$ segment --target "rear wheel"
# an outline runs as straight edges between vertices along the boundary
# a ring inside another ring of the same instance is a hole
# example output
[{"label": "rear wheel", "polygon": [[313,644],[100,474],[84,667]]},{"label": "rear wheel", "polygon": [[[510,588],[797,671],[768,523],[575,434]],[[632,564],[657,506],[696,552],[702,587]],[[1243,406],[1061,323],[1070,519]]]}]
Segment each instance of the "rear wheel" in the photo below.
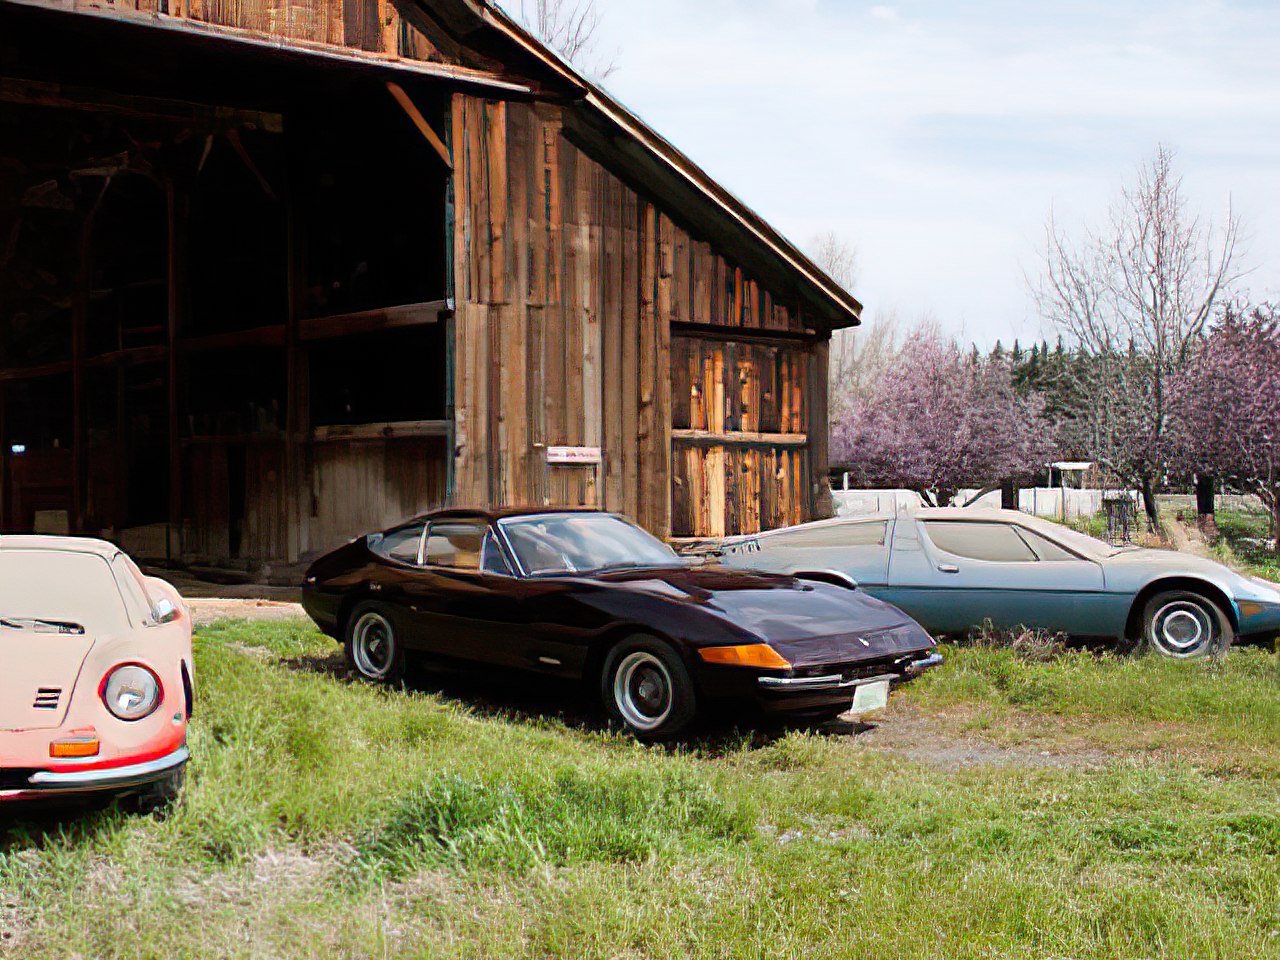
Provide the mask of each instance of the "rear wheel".
[{"label": "rear wheel", "polygon": [[366,603],[356,608],[347,622],[344,651],[348,668],[361,678],[371,682],[391,684],[403,679],[405,671],[405,658],[389,610],[381,604]]},{"label": "rear wheel", "polygon": [[652,637],[637,635],[622,641],[609,652],[602,675],[602,696],[609,713],[641,739],[656,740],[673,736],[690,725],[697,712],[696,696],[692,680],[680,656],[670,645]]},{"label": "rear wheel", "polygon": [[1225,653],[1234,640],[1234,633],[1228,616],[1215,602],[1200,594],[1184,590],[1170,590],[1155,595],[1144,605],[1142,619],[1142,635],[1138,650],[1151,652],[1174,659],[1198,659]]}]

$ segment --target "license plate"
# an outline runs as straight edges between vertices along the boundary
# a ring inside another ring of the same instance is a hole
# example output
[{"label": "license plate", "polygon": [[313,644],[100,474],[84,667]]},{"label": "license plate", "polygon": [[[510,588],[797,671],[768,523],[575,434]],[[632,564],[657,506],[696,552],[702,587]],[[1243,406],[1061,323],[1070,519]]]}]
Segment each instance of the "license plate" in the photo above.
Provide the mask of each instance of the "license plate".
[{"label": "license plate", "polygon": [[890,686],[889,679],[860,685],[855,690],[851,712],[855,714],[863,714],[885,709],[888,701]]}]

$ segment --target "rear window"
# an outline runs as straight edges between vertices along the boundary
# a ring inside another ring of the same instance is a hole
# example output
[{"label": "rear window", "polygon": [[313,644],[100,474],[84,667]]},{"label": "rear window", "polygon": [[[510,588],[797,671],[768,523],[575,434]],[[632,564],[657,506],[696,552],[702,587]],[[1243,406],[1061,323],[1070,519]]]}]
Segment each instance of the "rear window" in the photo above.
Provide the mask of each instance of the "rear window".
[{"label": "rear window", "polygon": [[374,553],[398,562],[413,565],[418,563],[423,533],[426,526],[425,522],[416,522],[369,538],[369,547]]},{"label": "rear window", "polygon": [[107,560],[95,554],[60,550],[0,549],[0,618],[9,619],[35,618],[75,623],[94,633],[123,633],[133,628],[120,588]]}]

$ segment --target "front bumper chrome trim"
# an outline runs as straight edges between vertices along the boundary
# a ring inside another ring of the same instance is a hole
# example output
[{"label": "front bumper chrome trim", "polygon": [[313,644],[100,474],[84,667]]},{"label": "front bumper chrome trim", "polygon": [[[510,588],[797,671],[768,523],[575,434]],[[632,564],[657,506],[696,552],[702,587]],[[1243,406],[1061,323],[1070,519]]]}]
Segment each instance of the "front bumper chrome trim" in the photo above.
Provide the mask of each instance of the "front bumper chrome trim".
[{"label": "front bumper chrome trim", "polygon": [[891,673],[876,676],[846,680],[840,674],[809,677],[788,678],[782,677],[760,677],[757,682],[760,687],[769,691],[800,693],[835,690],[853,690],[860,686],[885,681],[893,682],[900,679],[900,675]]},{"label": "front bumper chrome trim", "polygon": [[27,779],[33,789],[52,791],[82,791],[115,789],[144,785],[160,778],[169,772],[185,764],[189,759],[189,750],[185,745],[170,754],[142,763],[112,768],[80,771],[38,771]]}]

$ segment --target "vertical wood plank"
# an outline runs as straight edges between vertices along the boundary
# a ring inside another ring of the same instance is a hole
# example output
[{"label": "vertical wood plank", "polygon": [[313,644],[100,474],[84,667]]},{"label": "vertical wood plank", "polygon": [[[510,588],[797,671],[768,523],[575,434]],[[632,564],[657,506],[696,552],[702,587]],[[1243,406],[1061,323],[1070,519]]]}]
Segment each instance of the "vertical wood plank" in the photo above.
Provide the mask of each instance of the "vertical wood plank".
[{"label": "vertical wood plank", "polygon": [[638,425],[639,521],[646,529],[654,530],[657,511],[654,477],[658,464],[654,452],[661,430],[656,409],[658,369],[656,365],[657,353],[656,289],[657,285],[658,214],[653,204],[642,200],[639,215],[638,247],[639,257],[639,342],[638,359],[639,419]]},{"label": "vertical wood plank", "polygon": [[605,176],[601,217],[603,225],[603,298],[601,322],[603,359],[604,457],[605,488],[603,494],[603,504],[609,510],[624,510],[622,462],[622,449],[627,440],[627,425],[624,420],[622,353],[623,349],[623,323],[622,312],[624,252],[621,248],[621,212],[623,187],[614,177]]}]

